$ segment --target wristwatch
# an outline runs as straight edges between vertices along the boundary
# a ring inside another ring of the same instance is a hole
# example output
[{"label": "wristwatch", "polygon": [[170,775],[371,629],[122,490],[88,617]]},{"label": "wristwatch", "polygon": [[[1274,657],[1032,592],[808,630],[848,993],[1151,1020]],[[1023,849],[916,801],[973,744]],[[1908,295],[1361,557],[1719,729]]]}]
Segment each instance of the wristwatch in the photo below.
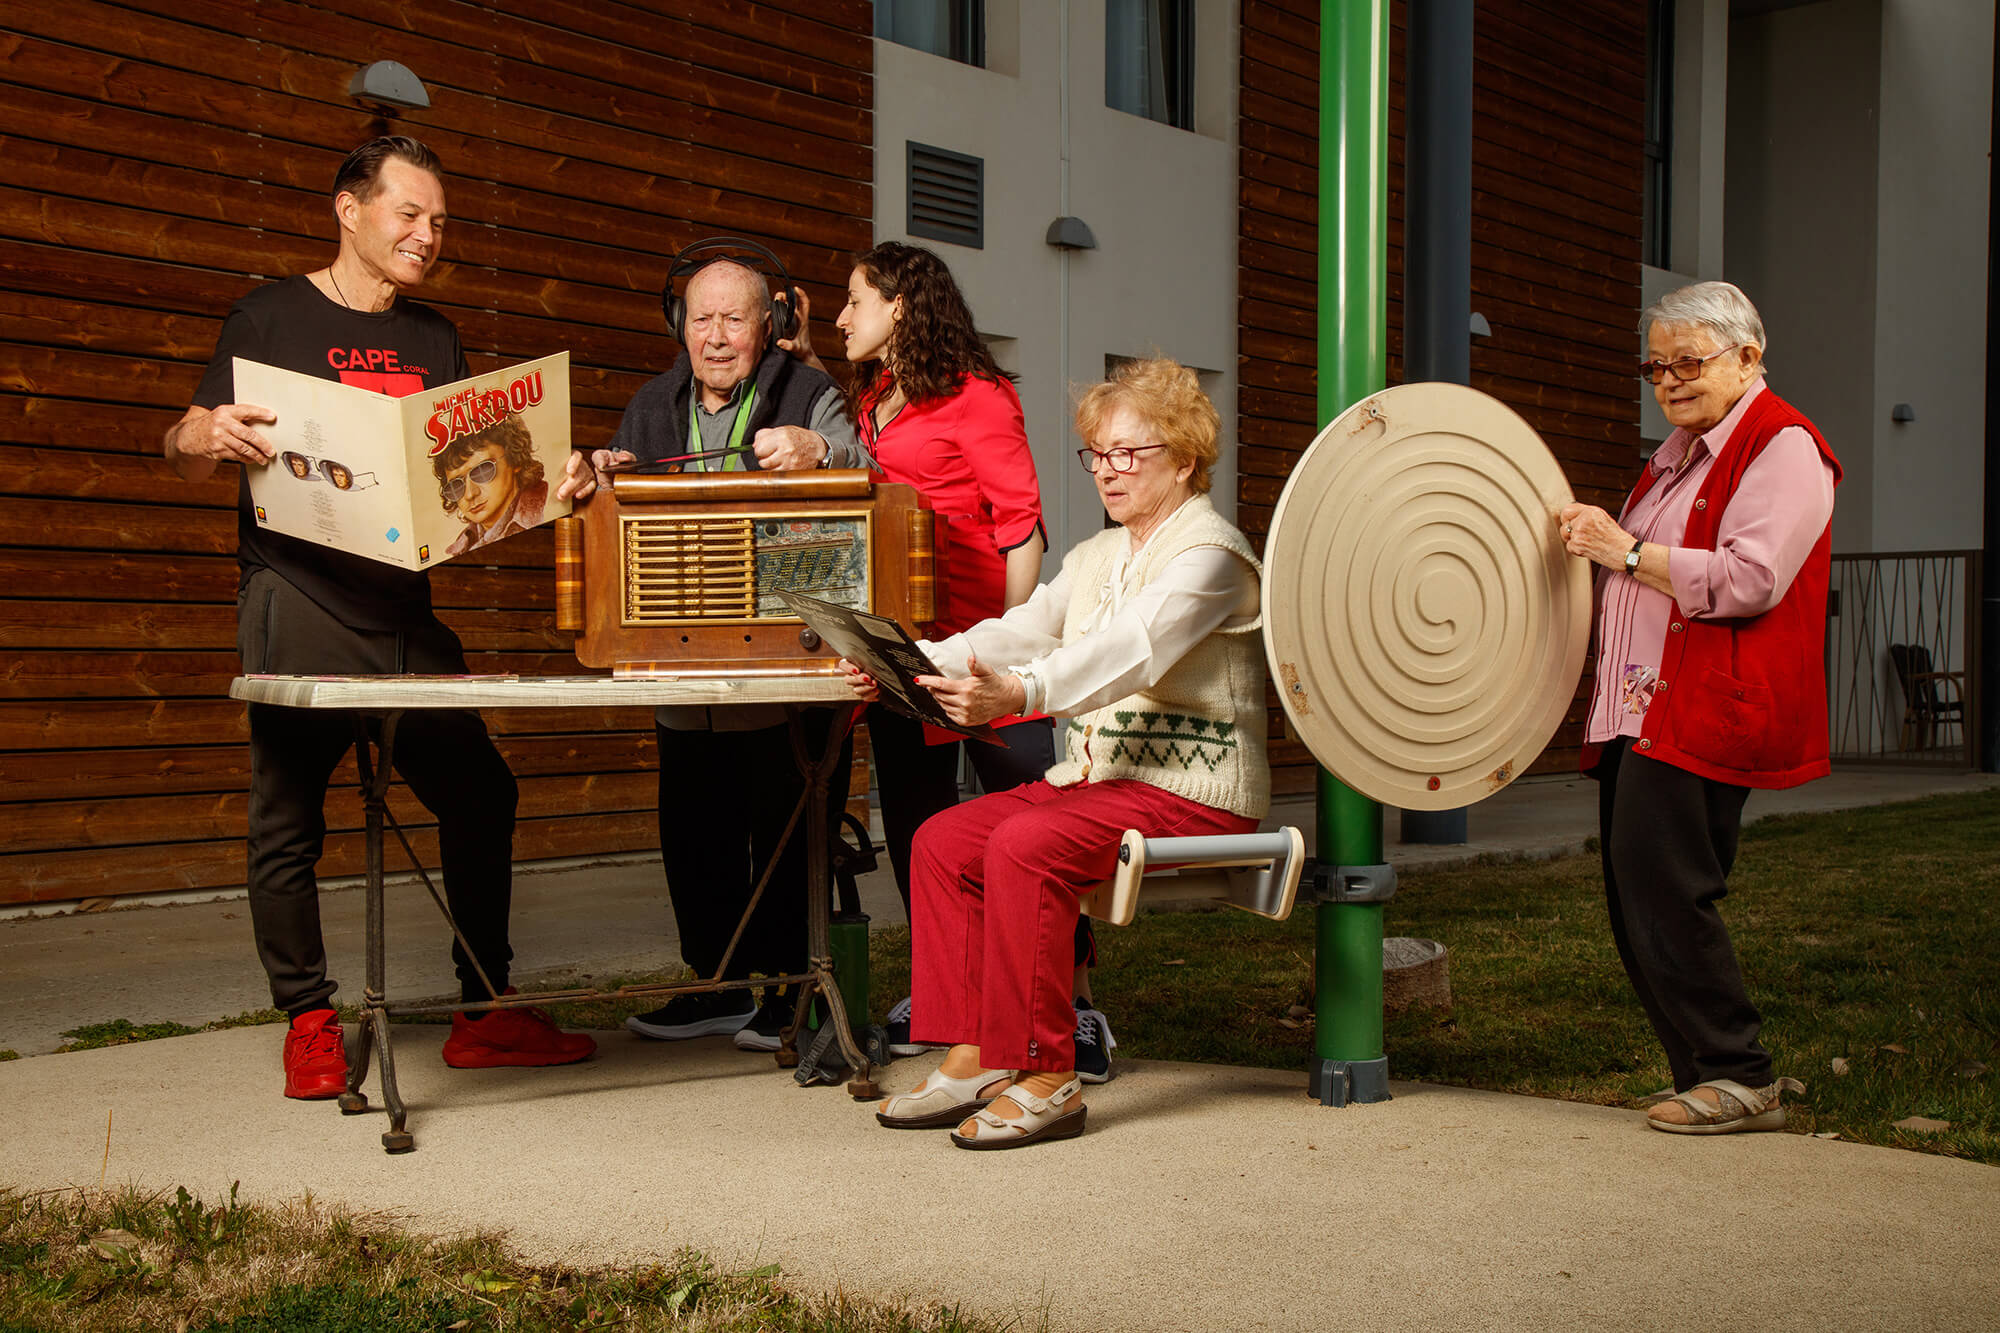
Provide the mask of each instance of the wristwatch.
[{"label": "wristwatch", "polygon": [[1641,560],[1641,549],[1644,544],[1643,540],[1636,541],[1625,557],[1624,564],[1625,571],[1629,574],[1637,575]]}]

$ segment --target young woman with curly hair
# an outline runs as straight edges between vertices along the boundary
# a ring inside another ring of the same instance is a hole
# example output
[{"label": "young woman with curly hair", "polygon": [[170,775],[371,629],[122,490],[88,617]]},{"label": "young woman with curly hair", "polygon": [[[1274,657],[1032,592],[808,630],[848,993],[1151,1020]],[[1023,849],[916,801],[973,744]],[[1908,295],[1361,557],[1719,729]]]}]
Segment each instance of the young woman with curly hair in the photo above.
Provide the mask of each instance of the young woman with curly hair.
[{"label": "young woman with curly hair", "polygon": [[[856,371],[849,394],[861,439],[888,480],[913,485],[948,522],[943,584],[932,636],[941,641],[1026,600],[1038,583],[1046,543],[1035,471],[1013,377],[999,368],[979,334],[966,301],[943,260],[923,247],[885,241],[859,257],[849,279],[847,302],[836,322]],[[928,728],[876,705],[869,713],[885,833],[899,889],[908,905],[911,845],[924,820],[955,804],[958,748],[953,734]],[[978,743],[965,747],[986,791],[1004,790],[1038,779],[1054,759],[1053,728],[1044,716],[1000,720],[1005,749]],[[891,1017],[891,1040],[907,1054],[907,1009],[899,1005]],[[1089,955],[1088,931],[1079,933],[1079,967]]]}]

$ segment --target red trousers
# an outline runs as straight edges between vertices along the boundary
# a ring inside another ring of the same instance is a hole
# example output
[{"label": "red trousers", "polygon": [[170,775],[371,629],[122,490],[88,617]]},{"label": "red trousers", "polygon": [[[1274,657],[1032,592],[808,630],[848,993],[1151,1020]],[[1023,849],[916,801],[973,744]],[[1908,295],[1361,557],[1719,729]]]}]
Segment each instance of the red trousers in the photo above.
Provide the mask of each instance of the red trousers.
[{"label": "red trousers", "polygon": [[1113,876],[1122,832],[1136,828],[1149,838],[1254,832],[1258,820],[1202,805],[1137,780],[1116,780],[1061,788],[1039,781],[956,806],[929,819],[916,835],[912,860],[913,1041],[978,1045],[987,1068],[1061,1072],[1074,1068],[1073,939],[1081,893]]}]

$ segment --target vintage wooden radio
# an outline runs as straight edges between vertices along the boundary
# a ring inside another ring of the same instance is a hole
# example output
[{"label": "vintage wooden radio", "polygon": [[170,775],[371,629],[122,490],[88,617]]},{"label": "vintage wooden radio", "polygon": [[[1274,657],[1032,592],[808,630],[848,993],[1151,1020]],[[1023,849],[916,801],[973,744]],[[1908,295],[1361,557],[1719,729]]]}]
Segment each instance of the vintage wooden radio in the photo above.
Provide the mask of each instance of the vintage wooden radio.
[{"label": "vintage wooden radio", "polygon": [[833,671],[836,655],[775,595],[782,589],[897,620],[916,637],[935,619],[935,572],[940,523],[914,487],[873,481],[866,470],[789,472],[621,474],[555,526],[558,628],[580,632],[575,653],[582,664],[626,676],[725,676],[821,674]]}]

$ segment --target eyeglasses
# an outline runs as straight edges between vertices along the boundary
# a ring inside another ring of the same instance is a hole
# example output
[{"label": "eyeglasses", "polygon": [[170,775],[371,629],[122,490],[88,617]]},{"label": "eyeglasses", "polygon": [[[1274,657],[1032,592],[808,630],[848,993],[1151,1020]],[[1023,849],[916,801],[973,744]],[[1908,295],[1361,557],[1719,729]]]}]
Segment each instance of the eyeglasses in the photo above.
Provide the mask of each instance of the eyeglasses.
[{"label": "eyeglasses", "polygon": [[447,478],[443,481],[442,490],[448,500],[455,503],[463,497],[470,483],[484,487],[493,483],[498,471],[498,460],[487,457],[460,476]]},{"label": "eyeglasses", "polygon": [[1700,376],[1706,363],[1726,353],[1740,348],[1743,344],[1735,344],[1701,357],[1687,356],[1668,361],[1651,360],[1640,363],[1637,369],[1638,377],[1654,385],[1661,384],[1664,373],[1671,372],[1677,381],[1684,383],[1692,381]]},{"label": "eyeglasses", "polygon": [[1152,445],[1133,448],[1121,447],[1102,452],[1086,447],[1076,451],[1080,463],[1086,472],[1096,475],[1100,464],[1108,465],[1112,472],[1119,474],[1131,473],[1136,465],[1136,456],[1143,453],[1169,447],[1164,445]]},{"label": "eyeglasses", "polygon": [[287,451],[281,454],[281,460],[295,478],[309,481],[317,479],[315,473],[322,475],[329,484],[342,491],[366,489],[377,485],[373,472],[356,474],[345,465],[334,461],[317,459],[295,451]]}]

